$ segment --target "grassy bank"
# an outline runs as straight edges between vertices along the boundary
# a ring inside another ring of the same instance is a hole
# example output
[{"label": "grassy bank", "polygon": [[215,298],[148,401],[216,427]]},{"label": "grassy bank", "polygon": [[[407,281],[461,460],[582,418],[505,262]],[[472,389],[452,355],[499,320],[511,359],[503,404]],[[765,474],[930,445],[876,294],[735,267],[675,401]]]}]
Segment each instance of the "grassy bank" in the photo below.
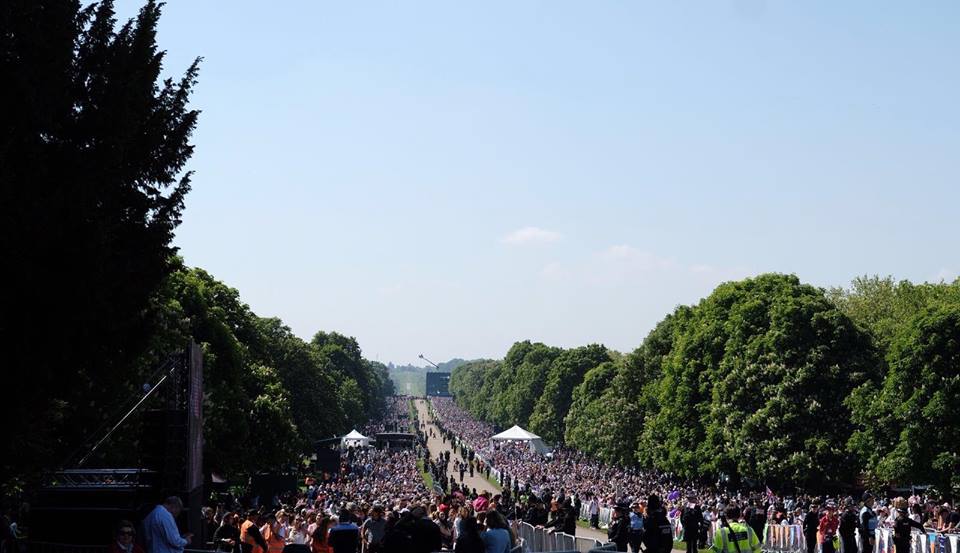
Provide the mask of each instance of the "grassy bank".
[{"label": "grassy bank", "polygon": [[425,465],[423,459],[418,459],[417,462],[418,469],[420,472],[424,482],[427,488],[431,490],[433,489],[433,479],[431,474],[425,469]]}]

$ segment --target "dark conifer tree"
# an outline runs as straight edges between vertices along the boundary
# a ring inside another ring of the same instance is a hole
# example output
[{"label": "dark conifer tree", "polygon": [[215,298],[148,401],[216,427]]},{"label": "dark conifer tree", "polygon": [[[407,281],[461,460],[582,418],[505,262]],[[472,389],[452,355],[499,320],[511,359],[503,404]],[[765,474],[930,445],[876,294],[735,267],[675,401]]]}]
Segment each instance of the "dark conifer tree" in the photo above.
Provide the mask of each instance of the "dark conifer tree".
[{"label": "dark conifer tree", "polygon": [[129,371],[146,354],[153,326],[148,300],[171,270],[172,240],[190,185],[190,173],[183,170],[194,149],[189,141],[199,114],[186,105],[197,76],[198,58],[179,80],[159,81],[164,55],[154,39],[161,7],[149,0],[136,18],[118,27],[111,0],[85,7],[70,0],[6,0],[0,4],[0,238],[6,281],[0,302],[0,334],[4,339],[2,412],[5,427],[0,454],[0,480],[53,467],[135,389],[138,377]]}]

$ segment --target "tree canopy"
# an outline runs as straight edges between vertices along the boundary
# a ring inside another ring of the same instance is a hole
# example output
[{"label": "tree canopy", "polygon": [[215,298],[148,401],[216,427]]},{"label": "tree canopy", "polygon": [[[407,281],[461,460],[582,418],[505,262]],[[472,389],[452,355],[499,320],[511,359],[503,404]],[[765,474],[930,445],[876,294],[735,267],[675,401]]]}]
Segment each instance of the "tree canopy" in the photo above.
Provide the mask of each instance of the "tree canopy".
[{"label": "tree canopy", "polygon": [[[877,277],[856,279],[850,289],[825,290],[802,283],[793,275],[767,274],[721,285],[696,305],[678,307],[660,322],[631,354],[622,356],[597,345],[563,350],[528,341],[515,343],[502,361],[471,362],[452,371],[451,389],[457,403],[476,416],[501,426],[526,424],[554,444],[568,444],[605,461],[625,465],[640,464],[694,479],[763,482],[774,487],[800,486],[809,489],[834,489],[851,483],[862,473],[878,482],[931,482],[947,490],[957,488],[958,454],[952,449],[960,423],[948,407],[957,403],[960,332],[960,282],[916,285]],[[939,439],[929,439],[934,428]]]},{"label": "tree canopy", "polygon": [[960,455],[955,446],[960,436],[960,421],[955,407],[960,397],[960,282],[918,285],[873,277],[858,279],[850,291],[832,291],[839,305],[872,334],[884,353],[885,368],[881,379],[867,382],[854,391],[848,400],[857,427],[848,445],[862,460],[869,477],[876,482],[903,482],[932,483],[944,491],[960,491]]},{"label": "tree canopy", "polygon": [[10,0],[0,8],[0,154],[0,248],[7,263],[7,292],[0,301],[0,329],[7,343],[5,385],[16,391],[3,402],[4,420],[19,420],[10,428],[0,454],[0,474],[15,475],[34,470],[37,459],[58,459],[69,446],[65,437],[87,433],[101,425],[101,413],[113,411],[118,387],[132,380],[131,369],[149,347],[158,323],[148,305],[171,272],[174,229],[179,225],[191,174],[183,170],[193,151],[190,139],[200,112],[187,106],[198,75],[199,59],[184,69],[181,77],[160,80],[164,57],[155,40],[160,7],[148,1],[136,18],[117,27],[112,2],[106,1],[81,9],[79,2],[45,2]]}]

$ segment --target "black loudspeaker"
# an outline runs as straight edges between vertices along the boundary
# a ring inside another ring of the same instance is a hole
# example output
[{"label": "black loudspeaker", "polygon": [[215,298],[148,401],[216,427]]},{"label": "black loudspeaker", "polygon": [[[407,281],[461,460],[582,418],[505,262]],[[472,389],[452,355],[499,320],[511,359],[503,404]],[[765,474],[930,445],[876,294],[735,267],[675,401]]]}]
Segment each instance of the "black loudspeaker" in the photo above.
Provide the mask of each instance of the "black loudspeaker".
[{"label": "black loudspeaker", "polygon": [[338,450],[326,448],[318,448],[316,451],[317,458],[314,464],[314,471],[325,472],[332,474],[338,474],[340,467],[340,453]]},{"label": "black loudspeaker", "polygon": [[181,493],[186,487],[186,476],[188,436],[187,418],[185,410],[167,409],[157,409],[144,412],[143,425],[143,434],[140,441],[141,466],[157,472],[157,484],[158,491],[172,495]]}]

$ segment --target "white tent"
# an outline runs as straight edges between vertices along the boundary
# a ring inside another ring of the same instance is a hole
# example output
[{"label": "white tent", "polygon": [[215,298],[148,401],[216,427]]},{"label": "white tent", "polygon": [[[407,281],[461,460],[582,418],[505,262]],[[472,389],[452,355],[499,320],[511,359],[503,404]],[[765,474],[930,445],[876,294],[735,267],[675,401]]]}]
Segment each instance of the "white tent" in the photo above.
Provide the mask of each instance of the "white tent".
[{"label": "white tent", "polygon": [[513,427],[490,438],[493,441],[526,442],[532,451],[542,454],[546,454],[550,451],[543,441],[540,437],[514,424]]},{"label": "white tent", "polygon": [[341,438],[341,447],[348,447],[353,446],[356,447],[369,447],[371,439],[363,435],[354,429],[349,433]]}]

